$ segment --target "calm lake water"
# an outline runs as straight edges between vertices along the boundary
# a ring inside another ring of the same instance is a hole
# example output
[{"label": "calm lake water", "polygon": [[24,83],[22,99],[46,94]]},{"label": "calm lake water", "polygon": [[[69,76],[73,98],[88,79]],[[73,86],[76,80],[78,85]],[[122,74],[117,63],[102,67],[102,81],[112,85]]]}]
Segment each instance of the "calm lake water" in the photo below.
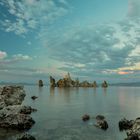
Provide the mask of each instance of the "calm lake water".
[{"label": "calm lake water", "polygon": [[[23,104],[32,106],[32,107],[37,109],[38,111],[32,114],[32,116],[36,122],[34,126],[29,130],[29,133],[36,137],[37,140],[123,140],[126,136],[125,132],[119,132],[118,125],[119,120],[125,117],[128,119],[134,119],[140,116],[140,87],[110,87],[107,89],[102,89],[101,87],[96,89],[90,88],[61,88],[63,89],[58,88],[52,89],[48,87],[39,88],[36,86],[25,86],[26,94],[27,94]],[[104,115],[109,124],[109,129],[106,131],[101,130],[95,127],[94,128],[95,121],[94,117],[99,114]],[[16,132],[9,132],[4,130],[0,130],[0,140],[14,140]],[[83,122],[81,119],[82,115],[88,113],[93,118],[87,122]],[[30,97],[34,95],[39,97],[34,102]]]}]

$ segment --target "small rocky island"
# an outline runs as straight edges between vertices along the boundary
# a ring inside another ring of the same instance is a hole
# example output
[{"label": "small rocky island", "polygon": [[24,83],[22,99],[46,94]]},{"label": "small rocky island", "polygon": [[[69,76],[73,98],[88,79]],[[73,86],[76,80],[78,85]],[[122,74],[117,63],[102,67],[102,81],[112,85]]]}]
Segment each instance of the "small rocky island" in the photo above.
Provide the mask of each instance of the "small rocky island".
[{"label": "small rocky island", "polygon": [[[70,73],[68,73],[64,78],[60,79],[56,82],[56,81],[51,75],[50,78],[50,86],[53,87],[61,87],[59,88],[64,87],[94,87],[95,88],[99,86],[97,84],[95,80],[93,83],[91,83],[87,81],[79,82],[78,78],[75,80],[72,79],[70,75]],[[105,80],[102,85],[102,87],[107,88],[108,86],[107,82]]]}]

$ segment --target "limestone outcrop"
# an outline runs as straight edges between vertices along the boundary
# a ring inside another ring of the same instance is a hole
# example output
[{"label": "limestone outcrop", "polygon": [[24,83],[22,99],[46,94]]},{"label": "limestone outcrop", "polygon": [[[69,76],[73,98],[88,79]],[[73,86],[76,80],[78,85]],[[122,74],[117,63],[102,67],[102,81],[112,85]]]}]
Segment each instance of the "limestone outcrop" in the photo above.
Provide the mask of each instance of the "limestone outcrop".
[{"label": "limestone outcrop", "polygon": [[30,129],[35,122],[29,114],[33,111],[32,110],[30,107],[28,107],[17,105],[12,105],[14,106],[9,106],[5,107],[1,110],[0,111],[0,127],[3,128],[9,128],[19,130],[26,130]]},{"label": "limestone outcrop", "polygon": [[65,78],[59,79],[56,83],[56,81],[51,75],[50,78],[50,86],[53,87],[61,87],[59,88],[64,87],[94,87],[95,88],[99,86],[97,84],[95,80],[93,83],[91,83],[87,81],[79,82],[78,78],[75,80],[72,79],[69,73],[64,77]]},{"label": "limestone outcrop", "polygon": [[24,99],[25,95],[26,95],[24,90],[22,86],[4,86],[0,91],[0,127],[3,128],[9,128],[19,130],[26,130],[30,129],[35,122],[30,115],[33,111],[36,111],[36,109],[33,109],[29,106],[25,106],[21,105]]},{"label": "limestone outcrop", "polygon": [[52,87],[56,87],[55,79],[51,76],[50,77],[50,86]]},{"label": "limestone outcrop", "polygon": [[106,121],[104,116],[100,115],[98,115],[97,117],[96,115],[96,120],[97,124],[95,124],[95,126],[101,129],[106,130],[107,130],[109,126],[108,125],[107,121]]},{"label": "limestone outcrop", "polygon": [[23,102],[25,95],[26,95],[24,90],[22,86],[5,86],[1,89],[0,96],[0,109],[1,109],[7,106],[12,105],[19,105]]},{"label": "limestone outcrop", "polygon": [[140,118],[135,119],[137,120],[130,120],[130,121],[126,119],[121,119],[123,120],[119,121],[119,127],[121,131],[125,130],[127,135],[127,139],[126,137],[125,140],[140,140]]},{"label": "limestone outcrop", "polygon": [[105,80],[102,84],[103,89],[104,88],[107,88],[108,86],[108,84]]},{"label": "limestone outcrop", "polygon": [[38,83],[39,87],[43,87],[44,85],[42,80],[39,80]]}]

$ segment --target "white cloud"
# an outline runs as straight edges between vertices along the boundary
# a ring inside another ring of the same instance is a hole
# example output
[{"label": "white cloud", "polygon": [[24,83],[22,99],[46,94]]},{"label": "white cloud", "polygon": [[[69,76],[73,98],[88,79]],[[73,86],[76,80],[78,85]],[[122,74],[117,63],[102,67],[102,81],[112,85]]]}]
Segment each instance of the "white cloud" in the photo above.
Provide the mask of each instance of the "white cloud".
[{"label": "white cloud", "polygon": [[[2,18],[4,18],[1,22],[3,28],[4,26],[5,31],[8,32],[14,32],[19,35],[20,34],[24,34],[28,32],[33,29],[37,29],[47,27],[48,24],[53,21],[57,19],[62,16],[63,16],[67,13],[68,9],[66,9],[67,1],[65,0],[60,0],[59,4],[54,0],[20,0],[22,1],[8,0],[9,1],[2,0],[0,5],[6,8],[5,10],[7,10],[11,16],[7,17],[7,16]],[[9,17],[13,17],[15,18],[14,20],[11,18]],[[38,27],[40,28],[37,28]]]},{"label": "white cloud", "polygon": [[32,60],[32,58],[30,56],[21,54],[15,54],[17,55],[13,55],[13,59],[17,61],[28,60]]},{"label": "white cloud", "polygon": [[0,60],[1,60],[7,57],[7,53],[3,51],[0,51]]}]

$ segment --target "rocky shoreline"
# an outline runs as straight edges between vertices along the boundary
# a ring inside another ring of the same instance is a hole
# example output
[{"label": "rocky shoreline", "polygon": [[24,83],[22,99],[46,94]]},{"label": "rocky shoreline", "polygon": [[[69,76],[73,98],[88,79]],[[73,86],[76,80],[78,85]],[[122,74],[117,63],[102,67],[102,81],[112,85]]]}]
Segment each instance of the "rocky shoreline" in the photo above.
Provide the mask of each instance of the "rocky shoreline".
[{"label": "rocky shoreline", "polygon": [[0,128],[16,130],[21,131],[29,130],[34,124],[35,122],[31,116],[29,115],[33,112],[37,110],[30,107],[31,106],[26,106],[22,105],[22,103],[26,95],[25,92],[24,88],[21,86],[5,86],[1,88],[0,89]]}]

